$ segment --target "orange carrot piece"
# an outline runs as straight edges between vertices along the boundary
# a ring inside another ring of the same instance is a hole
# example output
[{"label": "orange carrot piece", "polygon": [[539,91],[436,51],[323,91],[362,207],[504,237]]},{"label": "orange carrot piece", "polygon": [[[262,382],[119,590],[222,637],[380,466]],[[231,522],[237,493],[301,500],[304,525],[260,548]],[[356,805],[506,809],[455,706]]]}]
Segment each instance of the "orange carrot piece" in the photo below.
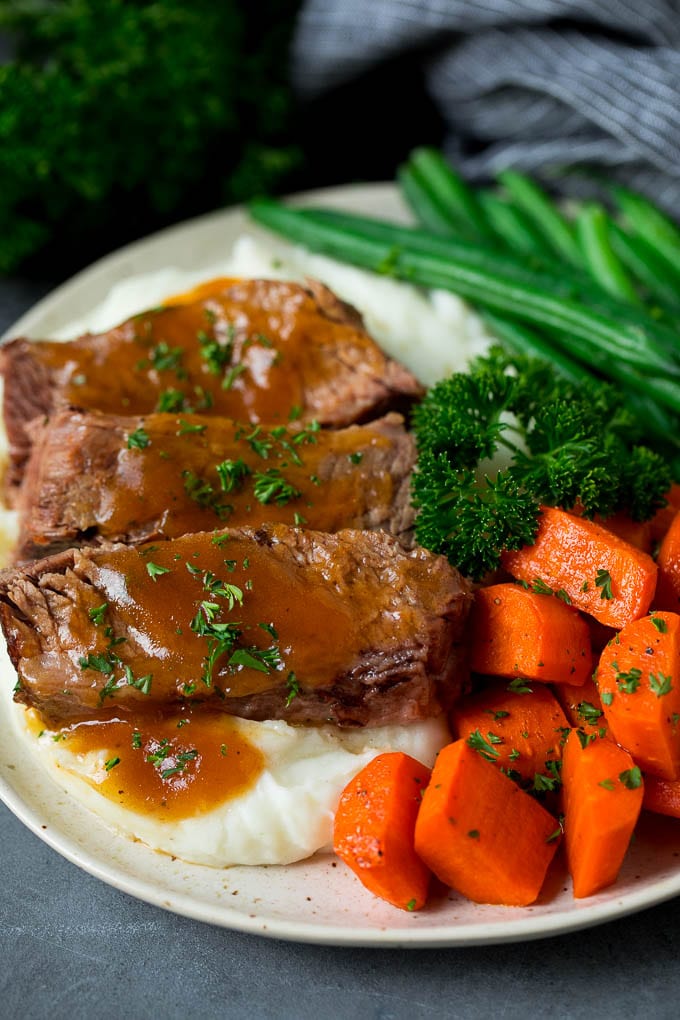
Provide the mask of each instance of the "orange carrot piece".
[{"label": "orange carrot piece", "polygon": [[593,680],[589,678],[583,685],[578,686],[566,684],[558,684],[554,685],[555,694],[568,719],[568,725],[582,729],[588,734],[592,733],[599,737],[606,735],[607,723],[600,697],[599,691]]},{"label": "orange carrot piece", "polygon": [[651,557],[595,523],[558,509],[543,507],[535,545],[505,552],[502,558],[503,565],[513,576],[530,583],[538,578],[554,589],[563,589],[569,595],[573,606],[592,615],[604,624],[618,628],[646,613],[653,597],[656,584],[657,567]]},{"label": "orange carrot piece", "polygon": [[673,613],[655,613],[626,626],[603,652],[596,673],[596,679],[608,725],[615,740],[631,753],[640,768],[667,779],[680,779],[680,616]]},{"label": "orange carrot piece", "polygon": [[577,731],[572,729],[564,749],[562,776],[565,811],[564,827],[567,862],[573,882],[573,891],[576,898],[586,897],[613,883],[619,872],[642,806],[643,790],[642,778],[630,754],[609,740],[590,739],[583,747]]},{"label": "orange carrot piece", "polygon": [[475,672],[497,676],[514,677],[519,676],[542,682],[560,681],[579,684],[592,673],[592,659],[588,627],[584,620],[560,599],[551,595],[539,594],[516,585],[505,583],[483,588],[476,592],[472,612],[471,669]]},{"label": "orange carrot piece", "polygon": [[680,818],[680,780],[668,780],[649,774],[645,778],[643,804],[643,809],[651,812],[676,818]]},{"label": "orange carrot piece", "polygon": [[414,847],[414,829],[422,795],[430,776],[430,770],[403,752],[390,752],[379,755],[366,765],[347,786],[341,796],[334,823],[334,851],[353,870],[364,886],[377,896],[402,909],[417,910],[425,904],[430,877],[429,870],[416,854]]},{"label": "orange carrot piece", "polygon": [[650,521],[639,522],[633,521],[631,517],[622,511],[610,517],[603,519],[597,514],[594,521],[613,533],[626,542],[647,553],[651,553],[653,544],[651,534]]},{"label": "orange carrot piece", "polygon": [[667,505],[661,508],[649,522],[650,528],[650,536],[653,543],[659,542],[663,539],[675,516],[680,510],[680,484],[673,484],[666,495]]},{"label": "orange carrot piece", "polygon": [[480,691],[462,698],[454,707],[451,718],[452,727],[456,735],[480,751],[483,757],[508,771],[513,770],[525,780],[533,781],[536,774],[553,775],[546,766],[547,761],[561,760],[563,730],[568,729],[569,724],[556,698],[546,686],[538,685],[524,694],[509,690],[506,681],[492,681]]},{"label": "orange carrot piece", "polygon": [[680,511],[674,517],[666,534],[661,543],[657,559],[657,564],[659,572],[656,592],[653,605],[658,609],[676,612],[680,612]]},{"label": "orange carrot piece", "polygon": [[554,855],[559,838],[555,819],[531,797],[460,739],[440,751],[421,805],[416,824],[415,839],[416,851],[439,879],[475,902],[522,906],[530,904],[538,897],[549,865]]}]

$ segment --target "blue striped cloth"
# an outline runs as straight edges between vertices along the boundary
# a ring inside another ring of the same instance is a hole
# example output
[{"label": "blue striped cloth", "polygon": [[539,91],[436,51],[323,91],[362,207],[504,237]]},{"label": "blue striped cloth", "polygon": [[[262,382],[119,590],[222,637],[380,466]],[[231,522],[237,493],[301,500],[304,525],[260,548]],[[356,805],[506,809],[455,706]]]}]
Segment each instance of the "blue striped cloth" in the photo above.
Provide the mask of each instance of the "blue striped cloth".
[{"label": "blue striped cloth", "polygon": [[[447,125],[446,153],[471,179],[482,179],[507,165],[539,173],[586,164],[651,195],[676,214],[680,213],[680,0],[304,0],[293,46],[293,80],[301,96],[315,97],[384,61],[401,55],[423,63],[428,89]],[[578,194],[584,183],[578,175],[563,178],[568,190]]]}]

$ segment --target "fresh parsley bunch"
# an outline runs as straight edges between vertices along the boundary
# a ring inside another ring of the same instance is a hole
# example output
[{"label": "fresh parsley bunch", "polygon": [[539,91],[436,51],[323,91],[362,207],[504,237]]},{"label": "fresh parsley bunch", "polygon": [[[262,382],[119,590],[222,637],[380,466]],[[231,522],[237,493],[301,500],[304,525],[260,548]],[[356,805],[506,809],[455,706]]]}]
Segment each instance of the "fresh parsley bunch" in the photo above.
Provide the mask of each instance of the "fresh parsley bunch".
[{"label": "fresh parsley bunch", "polygon": [[252,6],[232,0],[52,0],[0,0],[0,30],[7,34],[14,54],[0,69],[0,271],[8,272],[52,242],[64,268],[66,243],[71,262],[80,262],[164,222],[272,189],[297,160],[297,153],[281,141],[290,130],[287,67],[288,38],[298,0],[265,0]]},{"label": "fresh parsley bunch", "polygon": [[[617,388],[594,379],[575,385],[557,374],[547,362],[508,354],[494,347],[488,356],[474,360],[467,373],[455,374],[432,387],[413,415],[419,459],[413,482],[414,503],[418,509],[416,536],[421,545],[444,554],[466,574],[476,579],[499,566],[501,552],[534,542],[541,503],[566,509],[579,507],[588,518],[598,514],[605,518],[620,510],[629,513],[634,520],[646,520],[662,505],[671,481],[671,468],[661,455],[641,444],[640,422],[629,413]],[[508,465],[496,473],[483,463],[503,451]]]}]

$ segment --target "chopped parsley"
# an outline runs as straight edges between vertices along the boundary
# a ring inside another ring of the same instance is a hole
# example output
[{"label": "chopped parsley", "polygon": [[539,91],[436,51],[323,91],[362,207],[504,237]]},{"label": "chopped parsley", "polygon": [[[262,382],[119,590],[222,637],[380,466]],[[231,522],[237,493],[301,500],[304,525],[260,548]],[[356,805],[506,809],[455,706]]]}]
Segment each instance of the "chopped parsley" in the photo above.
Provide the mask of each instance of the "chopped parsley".
[{"label": "chopped parsley", "polygon": [[352,464],[356,465],[360,464],[363,459],[364,454],[361,452],[354,452],[348,455],[349,460]]},{"label": "chopped parsley", "polygon": [[616,674],[616,680],[619,690],[625,693],[632,694],[636,692],[640,684],[642,673],[640,669],[633,667],[627,672],[619,670]]},{"label": "chopped parsley", "polygon": [[583,701],[578,704],[577,709],[578,716],[587,724],[595,725],[603,714],[602,710],[598,709],[595,705],[587,701]]},{"label": "chopped parsley", "polygon": [[232,506],[223,502],[220,492],[216,491],[210,482],[197,476],[193,471],[187,469],[181,472],[184,480],[184,488],[187,495],[202,508],[211,509],[221,521],[225,519],[234,511]]},{"label": "chopped parsley", "polygon": [[251,468],[240,458],[235,461],[230,459],[226,459],[217,465],[215,469],[219,478],[222,491],[229,493],[240,490],[243,486],[247,477],[251,475]]},{"label": "chopped parsley", "polygon": [[264,472],[256,472],[254,476],[254,494],[259,503],[266,504],[274,502],[281,507],[301,495],[300,491],[287,481],[278,468],[271,468]]},{"label": "chopped parsley", "polygon": [[150,445],[150,437],[144,428],[140,426],[128,435],[127,440],[127,449],[144,449]]},{"label": "chopped parsley", "polygon": [[642,774],[640,769],[637,765],[631,768],[632,769],[625,770],[619,774],[619,779],[627,789],[638,789],[642,784]]},{"label": "chopped parsley", "polygon": [[527,694],[532,693],[532,688],[528,686],[524,678],[520,677],[515,677],[507,686],[507,691],[518,694]]},{"label": "chopped parsley", "polygon": [[603,704],[608,707],[612,704],[614,696],[613,692],[603,692],[601,695],[601,700]]},{"label": "chopped parsley", "polygon": [[295,673],[291,671],[288,675],[286,682],[286,686],[288,692],[285,704],[285,708],[289,707],[294,698],[297,697],[300,692],[299,682],[298,681]]},{"label": "chopped parsley", "polygon": [[661,697],[670,693],[672,689],[672,677],[664,675],[661,671],[657,674],[650,673],[650,688],[657,697]]},{"label": "chopped parsley", "polygon": [[659,633],[667,633],[667,626],[666,621],[659,617],[652,615],[650,620]]},{"label": "chopped parsley", "polygon": [[604,569],[599,569],[596,574],[595,581],[596,587],[600,588],[600,598],[603,600],[610,600],[613,598],[612,585],[612,580],[608,571]]},{"label": "chopped parsley", "polygon": [[104,622],[108,606],[108,602],[104,602],[103,604],[97,607],[91,608],[88,611],[88,616],[95,626],[99,626]]},{"label": "chopped parsley", "polygon": [[181,391],[173,388],[169,388],[160,393],[156,407],[156,411],[163,413],[174,413],[191,410],[187,404],[185,396]]},{"label": "chopped parsley", "polygon": [[201,434],[206,430],[207,426],[206,424],[192,424],[183,419],[180,419],[177,434],[180,437],[189,434]]},{"label": "chopped parsley", "polygon": [[477,751],[485,760],[494,762],[500,757],[500,753],[493,745],[501,744],[503,741],[501,737],[491,732],[487,732],[486,738],[482,735],[481,731],[477,728],[468,737],[466,743],[473,749]]},{"label": "chopped parsley", "polygon": [[120,763],[120,757],[115,757],[108,759],[105,763],[104,767],[107,772],[111,771],[114,768]]},{"label": "chopped parsley", "polygon": [[157,577],[158,577],[171,572],[171,569],[157,564],[151,560],[146,563],[146,569],[148,574],[155,583]]}]

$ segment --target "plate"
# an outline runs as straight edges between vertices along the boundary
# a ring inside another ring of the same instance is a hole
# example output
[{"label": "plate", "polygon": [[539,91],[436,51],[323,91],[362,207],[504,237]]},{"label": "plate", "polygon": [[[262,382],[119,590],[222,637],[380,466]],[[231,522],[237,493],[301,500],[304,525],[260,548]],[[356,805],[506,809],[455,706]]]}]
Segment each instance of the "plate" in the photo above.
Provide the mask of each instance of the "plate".
[{"label": "plate", "polygon": [[[47,773],[40,772],[15,730],[7,707],[0,717],[0,797],[22,822],[56,851],[81,868],[122,891],[167,910],[230,929],[310,943],[409,947],[474,945],[535,939],[598,924],[680,895],[680,822],[648,816],[642,823],[616,886],[581,902],[574,900],[565,870],[556,869],[537,904],[525,909],[475,905],[443,889],[422,912],[408,914],[371,897],[345,867],[328,855],[285,867],[234,868],[222,870],[188,865],[119,836],[65,794]],[[47,336],[60,333],[67,324],[85,316],[104,301],[114,283],[170,265],[198,274],[221,261],[237,236],[246,230],[258,234],[242,210],[232,209],[190,221],[133,244],[91,266],[42,300],[8,331],[8,335]],[[300,204],[320,204],[402,218],[405,213],[391,184],[328,189],[297,197]],[[9,668],[6,664],[1,671],[6,679]]]}]

